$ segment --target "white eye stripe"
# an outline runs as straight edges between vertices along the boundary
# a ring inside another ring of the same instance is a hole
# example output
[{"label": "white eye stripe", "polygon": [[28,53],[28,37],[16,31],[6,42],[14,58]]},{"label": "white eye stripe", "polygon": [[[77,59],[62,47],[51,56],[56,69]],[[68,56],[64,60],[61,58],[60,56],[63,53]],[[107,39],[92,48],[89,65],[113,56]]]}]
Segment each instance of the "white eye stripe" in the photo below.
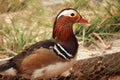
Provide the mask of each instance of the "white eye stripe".
[{"label": "white eye stripe", "polygon": [[70,16],[71,18],[71,14],[74,13],[75,16],[77,13],[75,10],[65,10],[59,14],[57,18],[58,20],[62,15],[66,16]]}]

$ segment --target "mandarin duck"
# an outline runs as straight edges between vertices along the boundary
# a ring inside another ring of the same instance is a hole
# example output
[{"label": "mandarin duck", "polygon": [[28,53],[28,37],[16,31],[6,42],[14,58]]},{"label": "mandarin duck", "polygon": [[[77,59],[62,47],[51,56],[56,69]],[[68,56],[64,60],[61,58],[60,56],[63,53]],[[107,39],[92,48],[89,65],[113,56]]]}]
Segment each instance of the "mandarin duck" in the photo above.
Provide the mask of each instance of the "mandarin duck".
[{"label": "mandarin duck", "polygon": [[75,9],[71,8],[66,8],[62,10],[58,13],[58,14],[56,18],[54,23],[52,37],[54,38],[51,40],[47,40],[38,42],[25,49],[19,54],[10,59],[5,63],[1,65],[0,66],[0,73],[4,75],[8,75],[12,76],[21,75],[25,77],[29,78],[33,80],[40,79],[44,79],[58,76],[59,75],[60,75],[69,69],[73,66],[76,60],[76,56],[78,48],[78,42],[73,32],[73,24],[76,23],[88,23],[88,21],[82,18],[82,17]]}]

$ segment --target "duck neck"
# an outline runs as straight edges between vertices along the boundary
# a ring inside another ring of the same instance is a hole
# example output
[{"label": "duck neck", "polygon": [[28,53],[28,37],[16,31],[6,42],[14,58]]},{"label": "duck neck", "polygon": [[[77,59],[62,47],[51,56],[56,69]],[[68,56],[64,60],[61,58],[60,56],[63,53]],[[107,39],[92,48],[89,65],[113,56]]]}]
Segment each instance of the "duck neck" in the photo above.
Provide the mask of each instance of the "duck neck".
[{"label": "duck neck", "polygon": [[53,32],[53,38],[65,48],[68,52],[74,56],[76,55],[78,47],[78,42],[73,32],[73,28],[71,27],[74,25],[68,22],[64,21],[64,23],[60,22],[58,24],[58,21],[54,27]]}]

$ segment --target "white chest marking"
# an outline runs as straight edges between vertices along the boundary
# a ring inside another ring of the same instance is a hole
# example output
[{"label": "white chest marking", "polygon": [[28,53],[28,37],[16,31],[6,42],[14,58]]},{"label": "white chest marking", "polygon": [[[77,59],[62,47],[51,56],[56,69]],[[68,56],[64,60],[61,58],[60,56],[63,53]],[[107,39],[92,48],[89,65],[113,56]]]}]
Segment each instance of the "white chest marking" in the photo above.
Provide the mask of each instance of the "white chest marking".
[{"label": "white chest marking", "polygon": [[57,55],[66,60],[71,61],[69,60],[73,57],[68,51],[63,48],[64,47],[59,44],[55,44],[53,48],[53,49],[56,54]]}]

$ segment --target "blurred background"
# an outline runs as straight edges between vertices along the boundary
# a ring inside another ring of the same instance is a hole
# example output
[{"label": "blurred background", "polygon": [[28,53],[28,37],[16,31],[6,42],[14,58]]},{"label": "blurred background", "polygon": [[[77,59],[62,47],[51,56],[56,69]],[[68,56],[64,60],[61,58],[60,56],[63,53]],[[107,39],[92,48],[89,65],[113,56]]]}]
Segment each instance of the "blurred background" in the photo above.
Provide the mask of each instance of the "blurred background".
[{"label": "blurred background", "polygon": [[55,18],[58,12],[64,8],[68,7],[72,7],[78,10],[83,17],[90,22],[90,25],[89,26],[77,24],[74,25],[74,32],[78,39],[80,44],[86,47],[88,47],[94,44],[95,45],[99,43],[98,41],[103,42],[108,42],[114,39],[120,39],[120,0],[0,0],[0,58],[3,58],[15,55],[19,53],[21,51],[26,47],[38,41],[44,40],[47,39],[51,39],[52,29],[54,21]]}]

